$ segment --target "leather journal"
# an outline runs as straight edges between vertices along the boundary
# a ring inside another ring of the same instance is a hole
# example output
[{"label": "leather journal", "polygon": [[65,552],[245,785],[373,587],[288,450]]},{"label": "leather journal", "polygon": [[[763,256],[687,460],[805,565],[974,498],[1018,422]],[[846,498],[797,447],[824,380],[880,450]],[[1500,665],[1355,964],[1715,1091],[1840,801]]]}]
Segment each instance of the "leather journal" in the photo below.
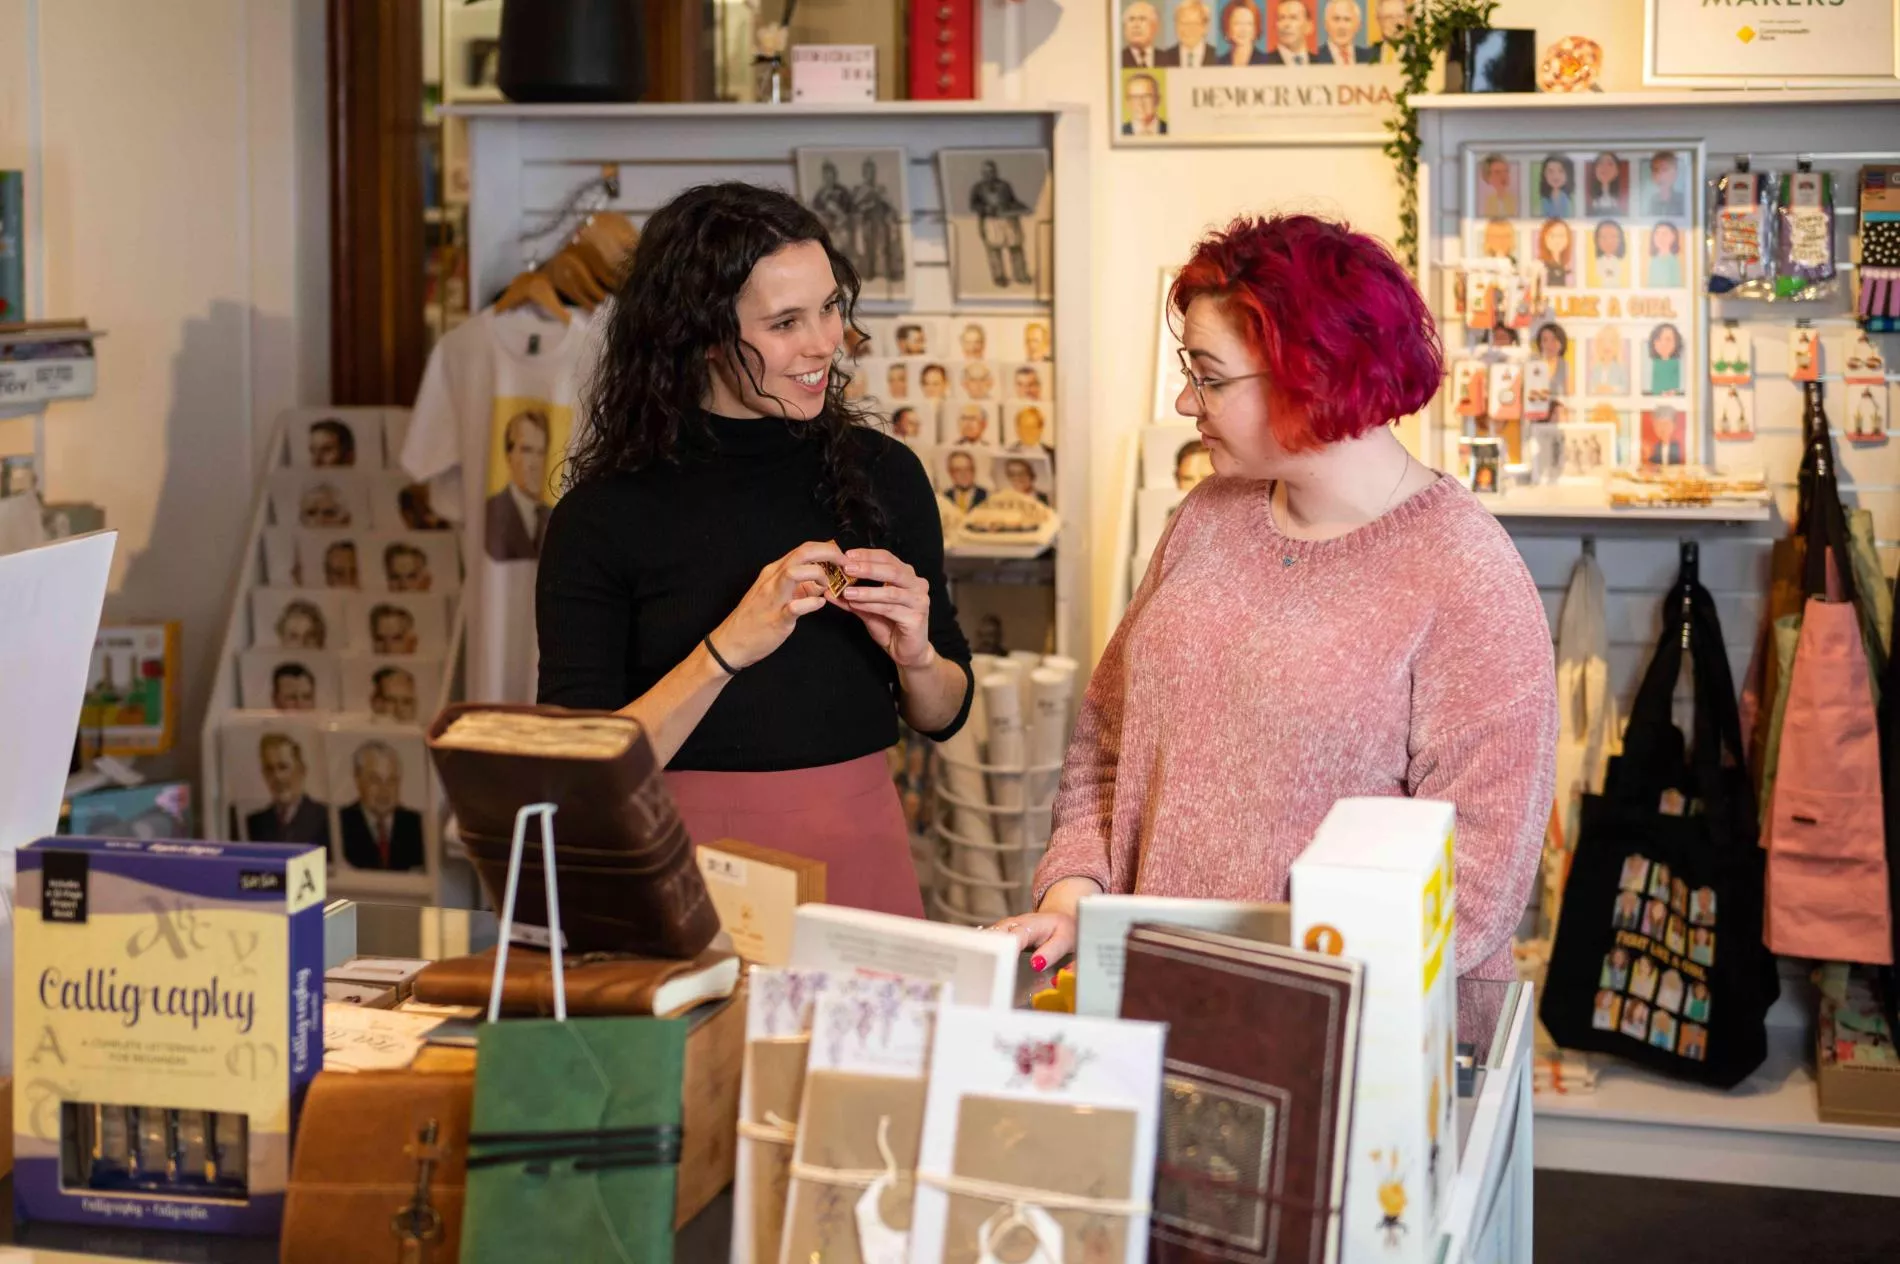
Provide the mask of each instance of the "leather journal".
[{"label": "leather journal", "polygon": [[[570,952],[618,952],[689,960],[709,946],[720,924],[655,754],[638,722],[613,713],[528,705],[460,704],[443,709],[428,731],[429,746],[465,845],[490,900],[500,908],[506,888],[510,846],[517,811],[528,803],[553,802],[557,875],[562,891],[561,926]],[[525,848],[515,906],[515,922],[546,930],[548,916],[540,849]]]},{"label": "leather journal", "polygon": [[1150,1233],[1154,1264],[1220,1261],[1236,1264],[1319,1264],[1338,1260],[1364,969],[1356,962],[1208,932],[1142,925],[1128,936],[1121,1017],[1167,1023],[1161,1131]]},{"label": "leather journal", "polygon": [[[738,982],[739,959],[731,952],[713,948],[690,960],[659,959],[618,954],[577,954],[565,958],[563,978],[567,1011],[576,1016],[632,1016],[675,1017],[703,1003],[731,996]],[[415,1000],[429,1004],[486,1007],[494,980],[495,950],[430,964],[415,980]],[[504,1017],[546,1017],[554,1015],[554,978],[548,954],[516,945],[509,953],[501,989],[501,1012]]]}]

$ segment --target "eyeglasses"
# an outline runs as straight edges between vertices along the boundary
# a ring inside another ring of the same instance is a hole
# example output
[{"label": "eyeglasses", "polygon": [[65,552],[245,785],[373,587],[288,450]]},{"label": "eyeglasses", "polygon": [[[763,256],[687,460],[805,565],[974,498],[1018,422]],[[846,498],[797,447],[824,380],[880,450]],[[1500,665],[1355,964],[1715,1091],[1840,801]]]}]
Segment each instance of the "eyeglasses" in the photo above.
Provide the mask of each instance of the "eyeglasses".
[{"label": "eyeglasses", "polygon": [[1263,372],[1236,375],[1224,378],[1197,376],[1192,370],[1191,363],[1185,349],[1177,349],[1177,357],[1182,374],[1194,391],[1200,412],[1204,415],[1210,414],[1212,410],[1209,401],[1210,391],[1217,398],[1221,390],[1232,383],[1270,376]]}]

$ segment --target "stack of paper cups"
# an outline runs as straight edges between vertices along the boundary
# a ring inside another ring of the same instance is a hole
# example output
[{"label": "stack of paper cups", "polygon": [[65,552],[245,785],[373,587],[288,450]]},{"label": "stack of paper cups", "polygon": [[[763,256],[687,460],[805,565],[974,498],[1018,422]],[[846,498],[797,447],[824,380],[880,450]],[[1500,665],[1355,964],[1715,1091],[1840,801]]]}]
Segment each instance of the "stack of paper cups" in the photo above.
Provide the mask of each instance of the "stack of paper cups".
[{"label": "stack of paper cups", "polygon": [[1073,687],[1073,675],[1043,666],[1030,674],[1032,701],[1028,746],[1028,765],[1039,770],[1028,773],[1025,791],[1031,810],[1028,819],[1030,858],[1034,860],[1047,845],[1052,831],[1052,803],[1060,780],[1060,768],[1069,730],[1068,718]]},{"label": "stack of paper cups", "polygon": [[[944,859],[951,870],[964,876],[999,881],[1003,878],[994,848],[996,839],[988,812],[959,806],[956,801],[977,805],[987,803],[987,791],[980,767],[983,761],[975,728],[969,723],[941,745],[938,765],[943,791],[952,798],[948,825],[957,837],[970,845],[952,844]],[[991,919],[1007,916],[1008,908],[998,892],[988,888],[972,887],[962,882],[948,881],[942,892],[945,903],[955,912]]]},{"label": "stack of paper cups", "polygon": [[1021,854],[1016,849],[1024,843],[1023,820],[1019,810],[1024,807],[1022,773],[996,769],[1022,769],[1026,761],[1027,748],[1018,672],[995,672],[981,682],[989,723],[987,763],[992,767],[988,775],[990,803],[1000,811],[996,818],[996,835],[1000,848],[1002,876],[1007,880],[1020,883],[1025,875]]}]

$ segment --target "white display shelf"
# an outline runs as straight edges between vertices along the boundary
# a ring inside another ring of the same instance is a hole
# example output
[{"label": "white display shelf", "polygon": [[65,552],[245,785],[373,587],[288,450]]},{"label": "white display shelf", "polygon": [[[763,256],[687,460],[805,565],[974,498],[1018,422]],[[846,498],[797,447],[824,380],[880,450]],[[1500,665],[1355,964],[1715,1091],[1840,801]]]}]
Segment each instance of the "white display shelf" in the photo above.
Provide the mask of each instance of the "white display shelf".
[{"label": "white display shelf", "polygon": [[1596,109],[1721,108],[1803,105],[1900,103],[1900,88],[1851,89],[1725,89],[1634,91],[1590,93],[1518,93],[1420,94],[1408,100],[1417,111],[1463,111],[1543,109],[1584,110]]},{"label": "white display shelf", "polygon": [[1682,1083],[1607,1058],[1599,1060],[1595,1092],[1575,1094],[1538,1093],[1534,1098],[1536,1167],[1550,1169],[1900,1197],[1900,1129],[1828,1123],[1819,1120],[1809,1032],[1800,1026],[1769,1026],[1769,1055],[1762,1068],[1736,1089],[1726,1092]]},{"label": "white display shelf", "polygon": [[1561,487],[1513,488],[1499,494],[1479,496],[1480,501],[1493,515],[1502,519],[1552,519],[1612,522],[1671,522],[1709,524],[1766,522],[1772,518],[1774,510],[1772,502],[1726,504],[1704,507],[1687,506],[1642,508],[1619,508],[1611,505],[1606,490],[1588,486]]},{"label": "white display shelf", "polygon": [[526,104],[503,101],[496,103],[462,103],[443,107],[444,115],[472,118],[558,119],[612,120],[616,119],[765,118],[860,116],[879,117],[1007,116],[1026,117],[1087,113],[1084,105],[1052,103],[1040,104],[1000,103],[978,100],[933,101],[881,100],[869,102],[745,103],[727,102],[645,103],[572,103]]}]

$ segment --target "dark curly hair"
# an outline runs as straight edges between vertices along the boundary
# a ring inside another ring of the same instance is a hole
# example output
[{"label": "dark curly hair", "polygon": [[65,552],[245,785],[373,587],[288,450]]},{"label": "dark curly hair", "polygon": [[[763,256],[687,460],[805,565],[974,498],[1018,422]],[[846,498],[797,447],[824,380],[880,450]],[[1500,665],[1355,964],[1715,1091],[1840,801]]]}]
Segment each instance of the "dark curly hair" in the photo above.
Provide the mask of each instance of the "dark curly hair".
[{"label": "dark curly hair", "polygon": [[[735,305],[757,262],[789,245],[816,241],[825,251],[838,286],[844,326],[853,332],[860,280],[852,264],[835,248],[818,216],[785,192],[738,182],[725,182],[688,188],[649,218],[616,297],[601,358],[586,398],[587,425],[575,444],[564,483],[568,490],[596,479],[676,460],[684,434],[710,440],[701,405],[711,385],[706,351],[721,347],[732,364],[742,366],[755,391],[765,392],[755,375],[760,353],[741,339]],[[815,431],[823,445],[823,478],[814,493],[851,533],[873,543],[886,524],[872,493],[863,448],[853,431],[870,423],[871,417],[843,398],[850,373],[834,365],[823,410],[811,420],[792,423]]]}]

